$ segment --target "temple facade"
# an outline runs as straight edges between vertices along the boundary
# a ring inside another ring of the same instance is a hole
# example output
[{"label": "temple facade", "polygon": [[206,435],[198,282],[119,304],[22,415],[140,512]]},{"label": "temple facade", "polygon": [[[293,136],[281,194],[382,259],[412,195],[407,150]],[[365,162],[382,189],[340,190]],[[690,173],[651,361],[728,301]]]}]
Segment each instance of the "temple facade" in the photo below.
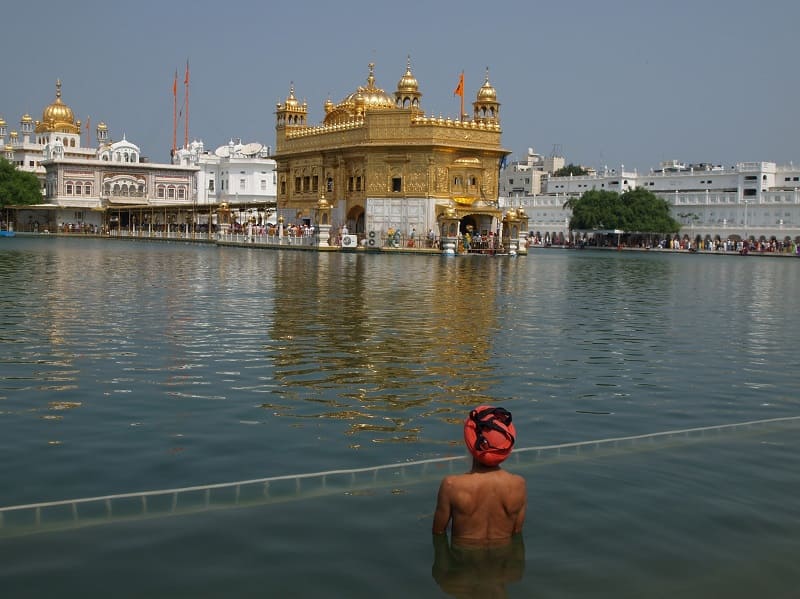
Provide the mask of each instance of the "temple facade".
[{"label": "temple facade", "polygon": [[[277,203],[280,216],[287,222],[314,224],[328,218],[333,229],[346,227],[349,233],[358,235],[359,243],[384,238],[393,231],[402,231],[405,237],[415,232],[421,236],[432,230],[442,233],[443,220],[457,224],[459,232],[494,234],[501,229],[504,216],[498,204],[498,178],[501,161],[510,152],[501,146],[500,102],[487,74],[472,103],[472,117],[463,112],[458,118],[427,115],[422,107],[422,92],[409,61],[391,96],[376,84],[374,64],[370,64],[366,82],[336,104],[329,98],[324,103],[324,120],[318,124],[308,123],[308,104],[298,100],[292,84],[287,98],[276,106],[276,130],[274,158],[277,164]],[[454,93],[461,95],[463,108],[463,82]]]}]

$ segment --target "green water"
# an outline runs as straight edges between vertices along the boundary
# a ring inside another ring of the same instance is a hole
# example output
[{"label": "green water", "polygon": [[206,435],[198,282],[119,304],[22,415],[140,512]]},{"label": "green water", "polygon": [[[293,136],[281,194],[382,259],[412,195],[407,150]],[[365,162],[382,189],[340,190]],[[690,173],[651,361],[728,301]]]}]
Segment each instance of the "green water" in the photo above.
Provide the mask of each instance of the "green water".
[{"label": "green water", "polygon": [[[16,237],[0,243],[0,340],[0,445],[2,452],[0,506],[380,465],[461,455],[460,422],[469,406],[500,402],[514,413],[521,448],[799,415],[796,339],[800,288],[797,260],[544,250],[517,259],[298,253],[169,244]],[[62,531],[0,537],[0,578],[6,597],[122,597],[447,596],[441,585],[456,584],[482,596],[541,597],[793,597],[798,586],[797,427],[788,423],[704,439],[509,465],[527,478],[530,504],[521,572],[505,563],[482,569],[453,567],[450,578],[433,575],[434,550],[429,530],[437,483],[433,476],[315,496],[298,493],[279,503],[98,525]]]}]

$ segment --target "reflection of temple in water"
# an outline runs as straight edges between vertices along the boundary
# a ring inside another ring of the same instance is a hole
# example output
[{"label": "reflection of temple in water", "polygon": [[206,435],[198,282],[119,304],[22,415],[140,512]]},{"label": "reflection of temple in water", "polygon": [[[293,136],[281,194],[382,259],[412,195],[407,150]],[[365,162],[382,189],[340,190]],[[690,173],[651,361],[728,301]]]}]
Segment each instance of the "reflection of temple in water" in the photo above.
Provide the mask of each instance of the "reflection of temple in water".
[{"label": "reflection of temple in water", "polygon": [[[420,425],[408,420],[410,412],[418,413],[421,405],[438,403],[440,415],[442,396],[452,398],[453,418],[463,418],[463,407],[490,401],[495,378],[492,345],[496,335],[498,302],[518,261],[496,260],[488,257],[454,258],[432,268],[428,260],[402,256],[404,278],[399,280],[385,259],[372,254],[315,254],[312,268],[306,252],[281,252],[276,255],[272,325],[266,332],[274,341],[274,384],[284,399],[296,394],[292,417],[343,419],[351,422],[350,432],[381,431],[381,438],[397,441],[416,440]],[[397,416],[373,421],[371,407],[385,414],[387,409]],[[281,409],[276,405],[264,404],[265,409]]]},{"label": "reflection of temple in water", "polygon": [[404,236],[415,230],[418,240],[432,230],[441,233],[445,214],[460,225],[461,232],[471,231],[473,235],[495,233],[500,230],[503,216],[498,205],[498,175],[501,162],[509,152],[501,147],[500,108],[495,88],[490,84],[488,72],[472,103],[473,113],[471,117],[463,111],[464,85],[462,75],[455,93],[461,96],[461,113],[457,118],[428,116],[422,109],[420,86],[412,73],[410,60],[392,95],[375,85],[374,65],[370,63],[367,81],[336,105],[329,99],[324,103],[325,119],[318,125],[308,124],[308,103],[297,101],[293,84],[285,101],[276,105],[276,159],[278,175],[278,205],[281,216],[290,222],[321,222],[328,217],[319,207],[330,206],[333,227],[344,225],[364,243],[375,243],[391,231],[401,231]]}]

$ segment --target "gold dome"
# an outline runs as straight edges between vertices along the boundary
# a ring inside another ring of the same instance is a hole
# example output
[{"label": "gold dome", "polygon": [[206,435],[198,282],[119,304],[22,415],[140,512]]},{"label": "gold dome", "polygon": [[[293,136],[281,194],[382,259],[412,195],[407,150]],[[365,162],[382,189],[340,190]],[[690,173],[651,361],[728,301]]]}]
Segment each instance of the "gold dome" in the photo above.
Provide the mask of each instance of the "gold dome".
[{"label": "gold dome", "polygon": [[29,114],[25,113],[21,118],[21,122],[24,123],[29,123],[33,121],[32,117]]},{"label": "gold dome", "polygon": [[7,125],[7,124],[3,117],[0,117],[0,127],[3,127]]},{"label": "gold dome", "polygon": [[325,124],[343,123],[361,117],[366,110],[380,110],[395,109],[395,100],[382,89],[375,86],[374,69],[374,63],[369,63],[369,73],[366,86],[359,86],[356,91],[350,94],[328,112],[324,120]]},{"label": "gold dome", "polygon": [[490,84],[489,80],[488,69],[487,70],[484,83],[477,93],[477,102],[496,102],[497,98],[497,94],[495,88]]},{"label": "gold dome", "polygon": [[419,88],[418,81],[413,75],[411,71],[410,57],[408,57],[407,64],[407,69],[405,73],[398,82],[397,89],[398,92],[418,92]]},{"label": "gold dome", "polygon": [[105,123],[101,121],[97,126],[97,129],[101,131],[105,131],[108,129],[106,124]]},{"label": "gold dome", "polygon": [[61,97],[61,82],[59,79],[56,84],[56,101],[44,109],[42,120],[36,127],[36,132],[47,132],[80,133],[80,128],[75,123],[73,112],[71,108],[62,102]]},{"label": "gold dome", "polygon": [[289,95],[286,99],[284,106],[287,108],[295,108],[299,106],[299,103],[294,94],[294,86],[292,82],[290,85],[290,90]]}]

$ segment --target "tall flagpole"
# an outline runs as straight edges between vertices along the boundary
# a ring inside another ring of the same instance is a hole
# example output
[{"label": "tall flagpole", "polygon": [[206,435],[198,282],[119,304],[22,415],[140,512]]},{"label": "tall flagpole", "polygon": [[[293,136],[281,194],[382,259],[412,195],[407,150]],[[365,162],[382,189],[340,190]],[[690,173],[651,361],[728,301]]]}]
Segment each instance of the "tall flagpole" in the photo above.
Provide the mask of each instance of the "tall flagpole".
[{"label": "tall flagpole", "polygon": [[172,148],[172,155],[174,155],[177,150],[177,88],[178,74],[177,69],[175,71],[172,89],[173,97],[173,125]]},{"label": "tall flagpole", "polygon": [[460,111],[459,120],[463,122],[464,116],[464,74],[462,70],[460,84],[461,88],[460,99]]},{"label": "tall flagpole", "polygon": [[186,69],[184,81],[185,89],[185,110],[184,147],[187,148],[188,146],[189,128],[189,63],[187,58]]},{"label": "tall flagpole", "polygon": [[460,95],[460,108],[459,121],[463,121],[464,115],[464,73],[462,69],[457,86],[454,91],[454,95]]}]

